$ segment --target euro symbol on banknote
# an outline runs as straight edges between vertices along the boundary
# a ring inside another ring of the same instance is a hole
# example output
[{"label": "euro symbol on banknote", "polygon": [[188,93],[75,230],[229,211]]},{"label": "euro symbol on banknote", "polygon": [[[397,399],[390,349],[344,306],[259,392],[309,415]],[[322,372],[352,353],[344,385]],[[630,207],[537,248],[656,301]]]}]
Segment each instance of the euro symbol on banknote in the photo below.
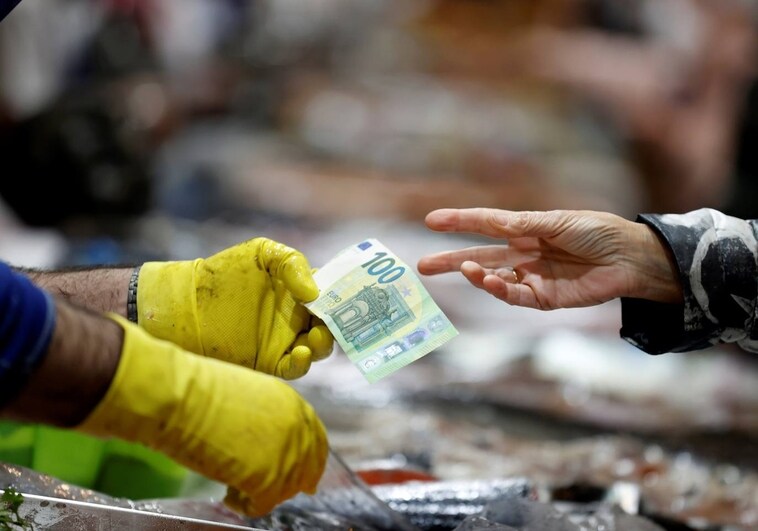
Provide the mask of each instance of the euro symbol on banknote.
[{"label": "euro symbol on banknote", "polygon": [[412,270],[383,244],[374,239],[369,239],[343,250],[315,273],[314,277],[320,290],[320,298],[306,305],[309,310],[324,321],[344,351],[370,383],[378,381],[439,347],[457,335],[457,331],[433,300]]}]

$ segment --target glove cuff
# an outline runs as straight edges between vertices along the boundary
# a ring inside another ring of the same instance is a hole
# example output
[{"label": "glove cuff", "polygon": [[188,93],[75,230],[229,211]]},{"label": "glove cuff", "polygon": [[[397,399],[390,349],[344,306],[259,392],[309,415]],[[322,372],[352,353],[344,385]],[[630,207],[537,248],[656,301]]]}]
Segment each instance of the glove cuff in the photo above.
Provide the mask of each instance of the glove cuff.
[{"label": "glove cuff", "polygon": [[98,436],[111,436],[152,446],[166,437],[161,434],[173,412],[179,405],[189,385],[194,367],[192,363],[194,356],[184,353],[173,344],[156,339],[135,325],[114,314],[108,314],[110,318],[120,324],[124,330],[124,339],[119,365],[107,393],[96,407],[76,429],[82,432]]},{"label": "glove cuff", "polygon": [[204,354],[196,309],[195,270],[200,260],[191,261],[161,262],[147,262],[141,266],[138,282],[139,286],[136,294],[137,318],[140,326],[157,338],[168,340],[191,352]]}]

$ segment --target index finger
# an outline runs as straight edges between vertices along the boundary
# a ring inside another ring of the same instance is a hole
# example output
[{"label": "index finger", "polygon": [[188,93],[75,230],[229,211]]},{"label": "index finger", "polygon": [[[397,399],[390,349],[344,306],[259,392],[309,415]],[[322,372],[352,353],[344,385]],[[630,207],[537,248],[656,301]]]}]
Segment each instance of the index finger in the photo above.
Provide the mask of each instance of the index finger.
[{"label": "index finger", "polygon": [[430,229],[440,231],[473,233],[498,238],[508,238],[512,240],[518,238],[530,237],[537,238],[548,238],[557,236],[575,222],[577,218],[576,212],[559,210],[547,211],[513,211],[485,208],[474,208],[470,209],[444,209],[433,211],[426,216],[426,224]]},{"label": "index finger", "polygon": [[498,220],[496,216],[506,216],[513,213],[504,210],[485,208],[471,208],[469,209],[441,209],[430,212],[425,219],[426,226],[431,230],[443,232],[472,233],[497,238],[505,237],[505,231],[502,223]]}]

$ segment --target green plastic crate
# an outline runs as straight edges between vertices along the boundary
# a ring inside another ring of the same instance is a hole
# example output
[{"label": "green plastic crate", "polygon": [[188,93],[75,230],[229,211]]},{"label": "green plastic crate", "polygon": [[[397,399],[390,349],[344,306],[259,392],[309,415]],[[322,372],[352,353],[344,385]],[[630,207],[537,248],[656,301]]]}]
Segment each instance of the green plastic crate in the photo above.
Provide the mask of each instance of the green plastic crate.
[{"label": "green plastic crate", "polygon": [[164,455],[140,445],[119,440],[104,440],[75,432],[46,426],[3,421],[0,424],[0,461],[21,465],[55,477],[63,481],[118,497],[137,499],[171,497],[179,494],[187,476],[187,470]]}]

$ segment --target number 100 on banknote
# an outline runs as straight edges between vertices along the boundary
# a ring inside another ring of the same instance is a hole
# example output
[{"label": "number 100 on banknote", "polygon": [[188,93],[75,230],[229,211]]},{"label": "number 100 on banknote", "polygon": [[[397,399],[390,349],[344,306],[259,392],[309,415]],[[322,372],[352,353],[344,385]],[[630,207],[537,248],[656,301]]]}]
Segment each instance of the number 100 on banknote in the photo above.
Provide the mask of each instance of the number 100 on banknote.
[{"label": "number 100 on banknote", "polygon": [[320,289],[320,297],[307,305],[308,309],[324,321],[344,351],[369,382],[375,382],[436,349],[457,335],[457,331],[433,300],[412,270],[385,246],[375,239],[369,239],[345,249],[317,271],[314,277]]}]

